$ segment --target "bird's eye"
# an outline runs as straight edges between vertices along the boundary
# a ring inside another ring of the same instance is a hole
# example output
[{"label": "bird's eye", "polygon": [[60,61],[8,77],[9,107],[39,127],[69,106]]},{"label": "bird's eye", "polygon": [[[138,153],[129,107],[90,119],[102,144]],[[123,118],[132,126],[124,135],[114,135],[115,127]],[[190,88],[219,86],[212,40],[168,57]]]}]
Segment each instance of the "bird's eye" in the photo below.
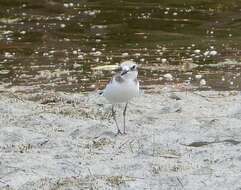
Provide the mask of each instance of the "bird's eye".
[{"label": "bird's eye", "polygon": [[136,67],[134,64],[131,68],[131,70],[134,70]]}]

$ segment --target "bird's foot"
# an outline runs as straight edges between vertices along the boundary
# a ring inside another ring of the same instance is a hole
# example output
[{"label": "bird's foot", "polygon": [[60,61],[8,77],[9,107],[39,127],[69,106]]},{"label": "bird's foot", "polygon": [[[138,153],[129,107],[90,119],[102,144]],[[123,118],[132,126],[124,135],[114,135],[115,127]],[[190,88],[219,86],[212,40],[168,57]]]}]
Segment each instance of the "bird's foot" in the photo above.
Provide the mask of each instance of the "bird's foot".
[{"label": "bird's foot", "polygon": [[123,134],[119,129],[116,134],[116,137],[118,135],[122,135]]}]

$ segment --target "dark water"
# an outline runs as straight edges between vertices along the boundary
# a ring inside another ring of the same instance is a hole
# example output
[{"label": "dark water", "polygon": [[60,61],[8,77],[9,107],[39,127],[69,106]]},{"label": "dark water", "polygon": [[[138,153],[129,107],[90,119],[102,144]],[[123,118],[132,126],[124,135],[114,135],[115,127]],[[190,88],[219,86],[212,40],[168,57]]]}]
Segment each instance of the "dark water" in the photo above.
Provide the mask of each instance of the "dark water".
[{"label": "dark water", "polygon": [[[108,81],[113,73],[104,69],[95,70],[95,66],[114,65],[126,59],[133,59],[140,65],[140,77],[143,88],[155,84],[175,84],[190,83],[198,88],[222,90],[241,89],[240,79],[241,43],[241,0],[165,0],[161,1],[153,0],[134,0],[130,1],[106,0],[97,1],[89,0],[54,1],[40,0],[0,0],[0,84],[6,88],[12,88],[18,91],[28,92],[47,90],[55,90],[75,92],[99,89]],[[171,81],[163,76],[169,72],[173,77]],[[206,85],[200,87],[200,79],[206,80]]]}]

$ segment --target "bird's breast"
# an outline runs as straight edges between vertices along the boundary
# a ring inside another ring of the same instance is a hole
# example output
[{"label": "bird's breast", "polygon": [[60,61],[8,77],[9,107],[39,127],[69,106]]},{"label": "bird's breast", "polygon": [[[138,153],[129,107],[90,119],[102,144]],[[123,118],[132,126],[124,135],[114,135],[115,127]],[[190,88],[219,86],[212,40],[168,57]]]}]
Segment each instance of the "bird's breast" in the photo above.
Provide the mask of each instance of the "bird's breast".
[{"label": "bird's breast", "polygon": [[105,90],[104,95],[111,103],[117,103],[126,102],[128,101],[139,94],[139,86],[138,81],[130,80],[119,83],[118,81],[112,81],[112,83],[108,84]]}]

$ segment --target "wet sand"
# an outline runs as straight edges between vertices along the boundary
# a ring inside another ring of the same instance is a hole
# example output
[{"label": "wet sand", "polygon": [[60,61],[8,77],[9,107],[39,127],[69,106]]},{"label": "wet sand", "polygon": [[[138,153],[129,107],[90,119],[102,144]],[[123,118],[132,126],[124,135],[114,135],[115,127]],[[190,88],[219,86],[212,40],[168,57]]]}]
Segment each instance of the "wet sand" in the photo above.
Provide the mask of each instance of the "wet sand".
[{"label": "wet sand", "polygon": [[129,106],[127,122],[127,135],[115,136],[116,129],[110,114],[110,106],[104,99],[95,93],[83,94],[52,93],[37,95],[24,95],[2,92],[0,98],[0,189],[13,189],[23,190],[42,189],[46,190],[55,189],[158,189],[241,189],[241,158],[240,154],[241,146],[241,96],[239,92],[219,92],[215,91],[195,92],[181,92],[177,89],[170,87],[161,88],[157,87],[153,90],[147,91],[132,101]]}]

